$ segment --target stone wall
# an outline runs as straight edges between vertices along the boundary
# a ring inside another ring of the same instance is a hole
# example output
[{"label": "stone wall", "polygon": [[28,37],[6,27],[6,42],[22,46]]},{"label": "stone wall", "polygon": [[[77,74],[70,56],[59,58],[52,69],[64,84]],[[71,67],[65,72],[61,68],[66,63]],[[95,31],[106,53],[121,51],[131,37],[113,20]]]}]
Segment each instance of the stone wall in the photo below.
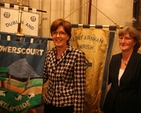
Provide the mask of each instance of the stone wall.
[{"label": "stone wall", "polygon": [[141,33],[141,0],[134,0],[134,12],[133,16],[134,16],[133,22],[133,26],[139,30]]}]

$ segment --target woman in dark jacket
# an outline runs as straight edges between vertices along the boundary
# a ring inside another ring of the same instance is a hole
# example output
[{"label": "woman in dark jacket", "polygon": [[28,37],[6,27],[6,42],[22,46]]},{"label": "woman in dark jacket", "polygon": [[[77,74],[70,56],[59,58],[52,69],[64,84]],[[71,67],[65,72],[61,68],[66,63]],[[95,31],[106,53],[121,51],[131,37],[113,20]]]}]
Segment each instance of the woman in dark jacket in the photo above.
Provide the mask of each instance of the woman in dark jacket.
[{"label": "woman in dark jacket", "polygon": [[110,89],[107,94],[104,105],[103,109],[104,113],[141,113],[141,55],[138,53],[137,52],[140,46],[140,37],[138,32],[135,28],[128,26],[126,27],[125,27],[119,31],[119,46],[121,50],[121,53],[114,55],[113,55],[110,63],[109,72],[109,85],[111,82],[111,85]]}]

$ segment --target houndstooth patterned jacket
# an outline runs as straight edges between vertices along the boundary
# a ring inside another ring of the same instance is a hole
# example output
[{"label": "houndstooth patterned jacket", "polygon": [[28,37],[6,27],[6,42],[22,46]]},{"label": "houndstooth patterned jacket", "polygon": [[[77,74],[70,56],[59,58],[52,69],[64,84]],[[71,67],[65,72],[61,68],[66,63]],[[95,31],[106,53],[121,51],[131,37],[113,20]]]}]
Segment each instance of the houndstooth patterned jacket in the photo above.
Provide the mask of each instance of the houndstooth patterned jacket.
[{"label": "houndstooth patterned jacket", "polygon": [[65,52],[64,52],[61,57],[57,62],[55,57],[56,55],[56,48],[51,49],[53,50],[48,51],[46,55],[46,59],[44,67],[44,76],[46,80],[50,80],[48,81],[49,83],[47,89],[47,90],[44,96],[44,100],[46,104],[52,103],[54,106],[59,107],[69,106],[73,105],[74,107],[74,113],[83,113],[84,103],[85,88],[86,82],[86,67],[85,54],[81,51],[80,51],[69,45]]}]

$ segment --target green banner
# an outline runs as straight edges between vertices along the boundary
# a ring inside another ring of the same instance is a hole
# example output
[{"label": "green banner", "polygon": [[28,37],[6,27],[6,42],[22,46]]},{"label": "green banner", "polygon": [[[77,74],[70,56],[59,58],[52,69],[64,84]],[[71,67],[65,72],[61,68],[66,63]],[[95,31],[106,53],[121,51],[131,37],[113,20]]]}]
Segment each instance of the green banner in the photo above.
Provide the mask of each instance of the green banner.
[{"label": "green banner", "polygon": [[1,36],[0,41],[0,109],[10,113],[19,113],[35,106],[41,104],[42,98],[43,75],[43,69],[45,57],[47,42],[47,38],[43,38],[27,36],[20,38],[20,41],[17,41],[18,37],[14,34],[7,35],[7,33],[1,32],[0,35]]}]

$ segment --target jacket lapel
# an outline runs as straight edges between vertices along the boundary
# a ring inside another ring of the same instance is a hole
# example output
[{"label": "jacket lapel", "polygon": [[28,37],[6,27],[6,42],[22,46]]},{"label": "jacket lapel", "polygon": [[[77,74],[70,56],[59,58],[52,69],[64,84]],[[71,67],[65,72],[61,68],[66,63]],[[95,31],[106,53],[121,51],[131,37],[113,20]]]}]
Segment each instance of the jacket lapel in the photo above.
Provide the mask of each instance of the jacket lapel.
[{"label": "jacket lapel", "polygon": [[115,74],[116,79],[115,77],[117,89],[118,87],[118,79],[119,71],[121,63],[121,54],[119,54],[119,56],[116,61],[118,62],[115,63],[117,67],[115,68],[115,72],[116,76]]},{"label": "jacket lapel", "polygon": [[130,74],[136,63],[137,55],[138,54],[134,53],[131,55],[131,57],[127,65],[127,67],[126,67],[124,72],[120,80],[120,87],[124,86],[127,82],[128,85],[128,82],[131,77],[129,76],[134,76]]},{"label": "jacket lapel", "polygon": [[56,51],[52,52],[50,56],[51,56],[49,60],[50,60],[49,63],[50,61],[50,66],[51,66],[54,72],[55,72],[56,68],[56,60],[55,55],[56,57],[56,52],[54,52]]}]

